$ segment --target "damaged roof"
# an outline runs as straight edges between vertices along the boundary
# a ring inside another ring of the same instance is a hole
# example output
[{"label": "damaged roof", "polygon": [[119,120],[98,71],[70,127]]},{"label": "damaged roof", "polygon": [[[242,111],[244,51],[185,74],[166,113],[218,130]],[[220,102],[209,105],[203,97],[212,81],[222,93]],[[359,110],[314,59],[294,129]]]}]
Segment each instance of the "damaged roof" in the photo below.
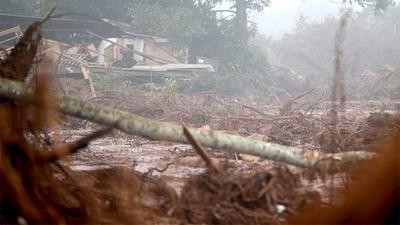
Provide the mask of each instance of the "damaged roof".
[{"label": "damaged roof", "polygon": [[[87,31],[98,34],[105,38],[128,37],[126,36],[135,37],[154,37],[149,35],[139,34],[134,32],[133,28],[126,24],[107,19],[99,20],[93,18],[79,19],[70,19],[54,18],[43,24],[42,31],[46,37],[55,40],[68,43],[79,42],[91,42],[96,39],[91,35],[88,35]],[[0,14],[0,30],[8,29],[9,28],[19,26],[24,30],[33,22],[41,20],[44,18],[27,16],[4,14]]]}]

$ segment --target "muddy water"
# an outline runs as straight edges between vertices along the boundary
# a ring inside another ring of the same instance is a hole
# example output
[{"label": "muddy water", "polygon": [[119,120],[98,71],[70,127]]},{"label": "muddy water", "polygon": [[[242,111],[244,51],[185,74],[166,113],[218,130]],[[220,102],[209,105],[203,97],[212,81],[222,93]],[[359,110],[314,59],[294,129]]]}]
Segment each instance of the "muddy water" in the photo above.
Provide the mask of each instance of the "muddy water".
[{"label": "muddy water", "polygon": [[[144,139],[136,138],[119,137],[116,135],[91,142],[90,146],[84,149],[63,161],[64,164],[74,170],[82,171],[85,170],[92,170],[115,167],[130,167],[140,172],[145,173],[164,178],[171,185],[179,190],[185,179],[191,175],[201,173],[204,169],[199,162],[199,166],[192,164],[191,166],[176,164],[176,159],[179,155],[188,154],[192,151],[190,146],[185,145],[165,143],[149,141]],[[79,129],[81,130],[65,131],[69,134],[64,136],[69,136],[69,140],[75,140],[91,132],[91,130],[85,129]],[[161,170],[166,169],[161,173],[156,170]]]},{"label": "muddy water", "polygon": [[[186,179],[193,175],[199,174],[205,170],[205,166],[202,160],[196,154],[190,145],[178,144],[163,142],[152,141],[142,138],[116,134],[94,141],[86,148],[71,156],[63,160],[63,164],[74,170],[80,171],[116,167],[130,167],[140,172],[150,174],[161,178],[179,191]],[[234,156],[225,157],[228,155],[213,150],[213,155],[217,157],[221,160],[226,160],[232,163],[232,165],[243,171],[250,171],[261,168],[266,169],[271,169],[275,164],[266,160],[255,162],[248,162],[240,160],[236,160]],[[64,130],[58,134],[62,137],[69,137],[67,141],[73,141],[88,134],[93,131],[89,129],[80,129],[76,130]]]},{"label": "muddy water", "polygon": [[[204,163],[195,153],[191,146],[187,145],[162,142],[150,141],[143,138],[114,134],[114,135],[93,141],[88,148],[84,149],[63,161],[63,164],[74,170],[81,171],[117,167],[130,167],[142,173],[147,173],[160,178],[175,189],[179,193],[185,182],[190,176],[199,174],[205,170]],[[214,155],[221,160],[227,160],[238,170],[244,172],[252,172],[256,170],[269,170],[280,164],[267,160],[261,160],[252,161],[236,160],[235,157],[213,151]],[[329,186],[330,184],[319,179],[310,182],[306,179],[302,179],[302,183],[307,187],[320,193],[326,201],[329,197]],[[75,130],[63,131],[62,137],[69,136],[68,141],[77,139],[91,132],[88,128]],[[342,186],[340,176],[334,178],[334,186]],[[295,173],[303,173],[302,169],[290,166],[290,170]]]}]

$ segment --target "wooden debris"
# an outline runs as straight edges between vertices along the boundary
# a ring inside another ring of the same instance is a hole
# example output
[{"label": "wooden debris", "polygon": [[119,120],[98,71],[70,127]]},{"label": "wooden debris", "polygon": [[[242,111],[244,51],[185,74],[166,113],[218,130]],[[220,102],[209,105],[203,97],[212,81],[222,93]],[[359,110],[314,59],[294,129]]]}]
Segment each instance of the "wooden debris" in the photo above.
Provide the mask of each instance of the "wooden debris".
[{"label": "wooden debris", "polygon": [[[343,170],[361,161],[374,158],[376,154],[361,151],[355,152],[347,152],[335,154],[328,154],[328,156],[334,158],[339,155],[342,160],[333,162],[330,160],[321,160],[318,158],[305,158],[304,155],[310,154],[314,151],[255,140],[239,136],[231,135],[212,130],[196,129],[188,129],[193,137],[200,143],[205,146],[213,148],[222,149],[229,152],[250,154],[279,162],[306,168],[310,168],[333,173]],[[129,134],[138,135],[157,140],[164,140],[173,142],[186,143],[188,142],[181,126],[172,123],[160,122],[142,117],[134,114],[122,111],[96,103],[83,101],[77,97],[61,94],[56,94],[59,109],[62,113],[108,126],[115,126],[115,128]],[[21,83],[1,78],[0,81],[0,96],[7,99],[16,100],[23,99],[27,101],[32,101],[31,93],[32,89],[23,85]]]},{"label": "wooden debris", "polygon": [[107,128],[96,131],[78,140],[68,144],[64,144],[59,146],[56,146],[54,150],[52,151],[41,152],[38,157],[38,160],[43,163],[48,163],[56,161],[64,157],[72,154],[83,148],[87,147],[92,140],[98,138],[107,134],[113,129],[111,128]]},{"label": "wooden debris", "polygon": [[188,128],[184,123],[183,126],[183,132],[186,137],[191,145],[193,146],[196,151],[205,162],[207,167],[217,172],[221,171],[220,170],[218,163],[218,161],[210,157],[210,156],[201,144],[193,137]]}]

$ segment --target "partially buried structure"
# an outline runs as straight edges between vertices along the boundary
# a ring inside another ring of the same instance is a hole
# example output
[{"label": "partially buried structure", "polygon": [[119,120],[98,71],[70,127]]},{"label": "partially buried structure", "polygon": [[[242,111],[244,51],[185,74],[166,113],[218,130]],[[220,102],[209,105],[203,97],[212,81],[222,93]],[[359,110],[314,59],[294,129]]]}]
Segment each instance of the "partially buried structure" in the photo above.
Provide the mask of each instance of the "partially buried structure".
[{"label": "partially buried structure", "polygon": [[[168,47],[170,43],[168,39],[142,34],[135,33],[130,25],[108,19],[96,20],[85,20],[56,18],[45,22],[42,27],[42,31],[44,38],[41,54],[48,58],[54,69],[53,74],[73,77],[78,79],[83,78],[89,81],[92,95],[96,95],[91,77],[93,73],[106,75],[111,73],[120,74],[127,78],[139,80],[143,82],[162,80],[168,77],[176,79],[189,79],[192,75],[200,73],[215,73],[214,67],[209,64],[187,64],[186,57],[178,57],[179,53],[172,50]],[[26,29],[32,22],[41,20],[43,18],[14,15],[0,14],[0,57],[4,57],[13,47]]]}]

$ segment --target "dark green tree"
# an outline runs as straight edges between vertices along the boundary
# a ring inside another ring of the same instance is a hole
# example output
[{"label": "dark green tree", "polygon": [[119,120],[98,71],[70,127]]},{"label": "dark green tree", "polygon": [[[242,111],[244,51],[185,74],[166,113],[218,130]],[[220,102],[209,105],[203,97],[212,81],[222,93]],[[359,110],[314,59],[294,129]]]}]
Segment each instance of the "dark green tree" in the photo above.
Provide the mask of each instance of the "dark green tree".
[{"label": "dark green tree", "polygon": [[270,5],[270,0],[209,0],[209,2],[215,4],[219,4],[225,2],[229,2],[233,4],[233,10],[231,9],[225,10],[225,9],[220,11],[229,11],[235,14],[235,20],[237,28],[235,29],[239,32],[237,32],[237,37],[243,41],[247,41],[249,36],[248,23],[248,15],[251,10],[254,10],[261,11],[266,7]]},{"label": "dark green tree", "polygon": [[35,0],[0,0],[0,13],[25,15],[30,16],[36,15],[35,14],[34,8],[31,7],[35,5],[37,1]]},{"label": "dark green tree", "polygon": [[391,0],[343,0],[343,2],[347,2],[354,3],[354,2],[362,6],[367,7],[374,7],[376,12],[379,12],[387,10],[390,6],[395,4],[395,1]]},{"label": "dark green tree", "polygon": [[[144,0],[140,2],[131,3],[129,7],[131,18],[131,23],[136,30],[142,33],[159,36],[166,37],[179,43],[183,48],[187,47],[189,50],[189,60],[192,64],[197,56],[201,56],[216,59],[219,63],[219,72],[217,80],[219,89],[225,92],[235,92],[239,93],[246,87],[255,91],[255,86],[261,89],[267,85],[268,71],[268,64],[265,58],[258,49],[253,46],[239,37],[242,32],[238,27],[236,19],[221,19],[216,16],[217,12],[213,10],[217,1],[159,0]],[[204,80],[205,83],[210,80]]]},{"label": "dark green tree", "polygon": [[56,8],[55,14],[67,14],[68,17],[74,17],[68,14],[77,14],[89,16],[97,18],[108,18],[113,19],[124,22],[128,22],[130,18],[128,15],[128,4],[136,0],[111,0],[113,1],[105,0],[37,0],[36,11],[36,15],[42,16],[47,15],[51,9]]}]

